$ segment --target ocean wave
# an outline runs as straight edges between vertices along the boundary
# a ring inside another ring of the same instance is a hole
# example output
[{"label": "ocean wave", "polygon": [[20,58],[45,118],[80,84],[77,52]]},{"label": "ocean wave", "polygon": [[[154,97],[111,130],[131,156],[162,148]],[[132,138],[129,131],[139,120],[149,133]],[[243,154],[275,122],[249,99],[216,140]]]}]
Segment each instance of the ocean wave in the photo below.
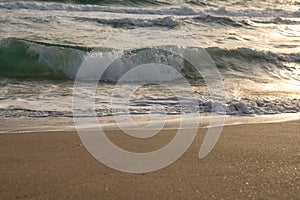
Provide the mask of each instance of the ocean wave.
[{"label": "ocean wave", "polygon": [[[80,66],[84,60],[94,48],[88,47],[81,47],[61,45],[41,43],[31,42],[23,40],[14,39],[10,39],[0,42],[0,62],[1,60],[0,76],[13,77],[32,77],[61,78],[74,79]],[[290,72],[294,70],[284,65],[285,62],[300,63],[300,54],[282,54],[270,52],[263,52],[245,48],[229,49],[225,49],[214,47],[210,47],[205,49],[219,68],[224,71],[230,71],[243,72],[245,77],[252,73],[255,73],[256,69],[262,69],[273,74],[279,71],[285,71]],[[174,46],[151,47],[124,51],[122,56],[119,61],[114,63],[114,66],[107,70],[103,77],[104,80],[117,81],[124,73],[132,68],[132,67],[146,63],[155,63],[173,66],[179,71],[183,73],[188,79],[198,79],[197,73],[194,73],[193,68],[181,58],[176,58],[172,59],[169,54],[160,50],[167,48],[172,50],[172,48],[183,48]],[[100,55],[104,57],[109,54],[120,53],[119,49],[97,48],[96,50]],[[295,74],[295,80],[299,74]],[[279,78],[281,74],[277,74]]]},{"label": "ocean wave", "polygon": [[96,22],[100,24],[109,25],[115,28],[126,27],[124,28],[143,27],[151,27],[155,26],[166,27],[174,27],[180,24],[178,23],[180,22],[176,21],[173,17],[163,17],[165,18],[147,19],[141,19],[129,18],[111,19],[91,18],[77,18],[77,20],[81,20],[88,21]]},{"label": "ocean wave", "polygon": [[209,53],[216,64],[220,69],[233,72],[233,75],[239,76],[241,78],[251,79],[254,81],[261,81],[263,82],[268,79],[276,79],[287,80],[300,81],[300,75],[298,69],[286,63],[293,63],[296,67],[300,62],[300,53],[294,53],[288,54],[278,53],[259,51],[253,49],[243,48],[230,49],[212,48],[206,48],[207,52]]},{"label": "ocean wave", "polygon": [[300,24],[300,21],[293,20],[289,19],[284,19],[280,17],[276,17],[276,18],[269,20],[251,20],[252,22],[266,24],[281,24],[296,25]]},{"label": "ocean wave", "polygon": [[226,17],[222,17],[207,15],[202,15],[204,16],[199,16],[191,18],[195,21],[198,21],[206,23],[215,23],[223,25],[227,25],[236,27],[240,27],[244,25],[243,24],[239,22],[237,22],[233,20],[230,18]]},{"label": "ocean wave", "polygon": [[96,0],[37,0],[35,1],[44,2],[59,2],[63,3],[82,4],[103,5],[109,5],[113,4],[114,5],[133,6],[144,6],[163,5],[168,5],[172,4],[172,1],[164,0],[160,1],[156,0],[100,0],[102,1]]},{"label": "ocean wave", "polygon": [[176,7],[157,9],[152,9],[150,8],[146,9],[142,8],[138,8],[118,7],[120,8],[106,6],[92,5],[82,5],[62,3],[48,3],[32,2],[28,2],[20,1],[18,2],[6,2],[0,3],[0,8],[11,9],[20,9],[41,10],[45,10],[52,11],[50,10],[69,11],[75,11],[106,12],[118,13],[139,14],[164,15],[195,15],[200,13],[195,11],[193,9],[185,6],[180,7]]},{"label": "ocean wave", "polygon": [[74,4],[67,2],[62,3],[52,2],[44,2],[18,1],[16,2],[0,2],[0,8],[9,9],[24,9],[50,11],[54,10],[63,11],[70,11],[99,12],[122,13],[132,14],[155,15],[174,15],[178,16],[199,15],[215,15],[219,16],[242,17],[248,17],[252,18],[263,17],[268,18],[271,16],[275,17],[298,18],[300,17],[300,11],[289,11],[281,9],[275,9],[269,8],[256,10],[252,9],[228,10],[228,8],[223,7],[215,8],[216,6],[211,7],[213,8],[199,7],[195,8],[190,6],[192,2],[184,4],[176,4],[169,7],[164,7],[154,8],[150,7],[146,8],[136,7],[116,7],[100,5],[86,4]]},{"label": "ocean wave", "polygon": [[161,27],[168,27],[172,28],[183,24],[184,23],[195,23],[199,22],[205,24],[216,24],[226,26],[240,27],[247,26],[252,26],[243,21],[236,21],[228,17],[223,17],[207,15],[199,15],[201,16],[192,17],[188,17],[176,18],[173,16],[154,18],[122,18],[114,19],[92,18],[81,18],[83,17],[76,18],[76,20],[83,21],[88,21],[95,22],[100,24],[107,25],[111,26],[115,28],[127,28],[148,27],[152,27],[156,26]]},{"label": "ocean wave", "polygon": [[183,0],[185,1],[179,0],[100,0],[102,1],[96,0],[34,0],[32,1],[46,3],[44,2],[53,3],[63,3],[76,4],[81,5],[79,4],[86,5],[108,5],[129,6],[133,6],[131,7],[140,6],[159,6],[172,5],[176,5],[184,3],[193,5],[202,6],[212,6],[213,4],[212,2],[200,0]]},{"label": "ocean wave", "polygon": [[1,76],[9,77],[24,78],[39,78],[60,79],[71,78],[68,76],[72,75],[72,71],[81,63],[84,58],[85,52],[81,48],[71,47],[67,47],[63,45],[58,45],[48,44],[29,42],[24,40],[12,39],[9,39],[1,41],[0,46],[0,55],[1,65],[0,72]]},{"label": "ocean wave", "polygon": [[265,17],[267,18],[271,16],[276,17],[287,17],[296,18],[300,17],[300,11],[288,11],[281,9],[276,9],[268,8],[260,10],[248,9],[242,9],[237,11],[235,10],[228,10],[228,9],[224,7],[222,7],[215,9],[216,8],[206,10],[207,13],[211,13],[217,15],[225,16],[240,17],[247,17],[254,18],[261,17]]},{"label": "ocean wave", "polygon": [[197,0],[187,0],[186,3],[188,4],[200,6],[204,7],[209,6],[216,6],[213,2],[209,1]]},{"label": "ocean wave", "polygon": [[298,53],[285,54],[279,53],[268,52],[260,51],[255,50],[246,48],[226,49],[219,48],[215,47],[211,47],[213,48],[209,48],[205,49],[209,52],[210,55],[218,57],[223,57],[242,58],[255,59],[269,61],[280,62],[278,61],[295,62],[300,62],[300,54]]}]

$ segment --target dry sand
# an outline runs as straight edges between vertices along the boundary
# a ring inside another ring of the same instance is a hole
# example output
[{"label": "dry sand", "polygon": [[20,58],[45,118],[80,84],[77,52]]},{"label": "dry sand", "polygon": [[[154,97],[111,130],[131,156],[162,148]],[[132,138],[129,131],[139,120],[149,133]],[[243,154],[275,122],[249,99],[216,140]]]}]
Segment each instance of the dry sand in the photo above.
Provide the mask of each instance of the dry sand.
[{"label": "dry sand", "polygon": [[[141,174],[129,174],[116,171],[105,166],[93,158],[81,144],[78,135],[74,132],[56,132],[40,133],[6,134],[0,135],[0,199],[7,199],[139,199],[271,199],[300,199],[300,121],[281,123],[226,126],[219,141],[211,153],[205,159],[199,159],[198,154],[206,129],[199,129],[199,134],[190,148],[180,159],[168,167],[151,173]],[[135,139],[127,137],[119,131],[107,131],[107,135],[116,143],[126,149],[139,152],[157,149],[167,143],[174,136],[174,131],[168,130],[148,140]]]}]

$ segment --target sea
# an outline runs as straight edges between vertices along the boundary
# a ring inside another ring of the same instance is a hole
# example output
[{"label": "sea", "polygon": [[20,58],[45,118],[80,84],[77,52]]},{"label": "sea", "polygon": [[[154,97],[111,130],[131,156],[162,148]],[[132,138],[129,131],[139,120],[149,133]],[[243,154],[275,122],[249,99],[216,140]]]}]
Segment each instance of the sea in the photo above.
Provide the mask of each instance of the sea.
[{"label": "sea", "polygon": [[[230,0],[226,1],[216,0],[41,0],[30,1],[0,0],[0,119],[21,122],[28,119],[70,119],[74,117],[106,117],[126,115],[142,116],[152,114],[162,114],[174,116],[186,113],[208,115],[212,114],[259,119],[263,116],[294,115],[293,119],[300,118],[300,2],[296,0]],[[82,94],[86,98],[93,97],[93,112],[82,104],[82,111],[74,113],[74,95]],[[216,82],[220,94],[212,93],[209,85]],[[190,63],[185,58],[186,52],[192,52],[194,63]],[[78,75],[83,68],[90,70],[84,76]],[[204,76],[213,69],[214,73],[208,78]],[[182,109],[182,103],[192,106]],[[203,64],[203,60],[209,60],[209,64]]]}]

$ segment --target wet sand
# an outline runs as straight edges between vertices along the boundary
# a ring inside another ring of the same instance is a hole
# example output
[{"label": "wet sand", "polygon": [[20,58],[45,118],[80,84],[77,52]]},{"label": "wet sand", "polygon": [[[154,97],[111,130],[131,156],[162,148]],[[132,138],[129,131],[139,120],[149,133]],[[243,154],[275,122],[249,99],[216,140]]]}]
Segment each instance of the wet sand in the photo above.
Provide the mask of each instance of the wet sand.
[{"label": "wet sand", "polygon": [[[65,132],[44,132],[16,134],[0,134],[0,199],[145,199],[278,199],[297,199],[300,195],[300,120],[291,122],[226,126],[217,144],[211,153],[203,159],[198,159],[198,154],[206,129],[200,129],[198,134],[192,145],[182,157],[170,166],[161,170],[144,174],[131,174],[120,172],[105,166],[93,158],[87,151],[75,131]],[[174,135],[176,131],[172,130],[165,130],[153,138],[144,140],[130,138],[118,131],[106,131],[107,134],[112,141],[126,149],[138,152],[143,152],[157,149],[165,145]]]}]

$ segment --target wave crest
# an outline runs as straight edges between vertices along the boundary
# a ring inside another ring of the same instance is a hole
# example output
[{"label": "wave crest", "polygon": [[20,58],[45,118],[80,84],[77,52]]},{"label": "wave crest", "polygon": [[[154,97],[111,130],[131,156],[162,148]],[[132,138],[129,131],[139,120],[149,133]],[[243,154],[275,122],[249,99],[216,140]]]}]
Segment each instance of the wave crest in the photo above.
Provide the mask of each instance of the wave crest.
[{"label": "wave crest", "polygon": [[[0,42],[0,58],[1,62],[0,75],[10,77],[34,77],[63,78],[74,79],[79,68],[85,58],[89,55],[93,48],[89,47],[64,46],[60,45],[31,42],[17,39],[10,39]],[[245,77],[251,74],[259,76],[257,72],[263,70],[267,73],[263,75],[275,75],[279,78],[283,78],[280,73],[285,70],[291,77],[297,79],[298,74],[293,72],[297,70],[285,65],[285,62],[300,63],[300,54],[282,54],[270,52],[263,52],[245,48],[229,49],[225,49],[214,47],[210,47],[205,49],[221,71],[225,72],[230,71]],[[189,79],[199,79],[200,77],[194,72],[192,67],[180,58],[170,59],[170,55],[160,51],[166,47],[163,46],[159,47],[147,47],[139,49],[126,50],[123,54],[116,66],[111,68],[104,76],[106,80],[113,81],[117,81],[120,76],[124,73],[124,69],[129,69],[134,66],[147,63],[155,63],[173,66],[182,73]],[[117,49],[100,48],[95,49],[102,56],[109,54],[114,54],[121,51]],[[167,49],[180,48],[176,46],[171,46]]]}]

